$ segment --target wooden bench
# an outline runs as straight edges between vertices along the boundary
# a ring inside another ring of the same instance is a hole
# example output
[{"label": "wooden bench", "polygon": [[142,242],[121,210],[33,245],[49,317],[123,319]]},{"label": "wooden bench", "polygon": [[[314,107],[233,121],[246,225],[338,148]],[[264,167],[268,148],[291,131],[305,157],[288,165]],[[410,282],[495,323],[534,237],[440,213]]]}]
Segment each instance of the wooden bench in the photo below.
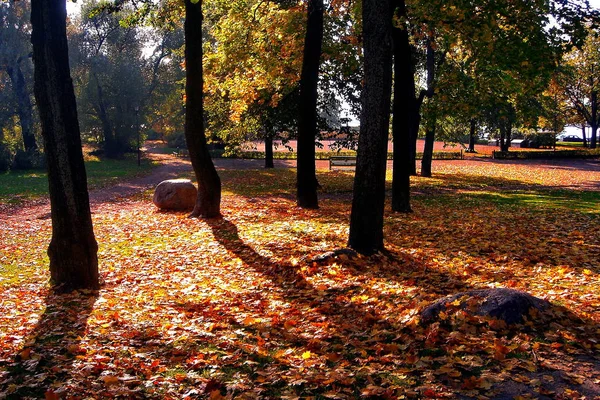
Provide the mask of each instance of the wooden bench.
[{"label": "wooden bench", "polygon": [[333,156],[329,158],[329,169],[332,170],[334,166],[335,167],[355,167],[356,165],[356,156]]}]

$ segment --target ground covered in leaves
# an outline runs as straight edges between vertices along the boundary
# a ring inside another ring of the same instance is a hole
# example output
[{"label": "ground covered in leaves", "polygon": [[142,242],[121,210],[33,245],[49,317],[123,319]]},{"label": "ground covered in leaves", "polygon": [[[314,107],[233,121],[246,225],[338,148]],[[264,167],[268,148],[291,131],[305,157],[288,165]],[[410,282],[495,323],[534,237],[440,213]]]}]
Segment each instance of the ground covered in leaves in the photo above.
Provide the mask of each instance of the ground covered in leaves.
[{"label": "ground covered in leaves", "polygon": [[[434,179],[415,178],[412,215],[385,213],[386,253],[368,257],[339,256],[324,262],[313,262],[317,255],[346,246],[351,195],[352,172],[319,172],[322,189],[320,210],[305,211],[294,206],[294,170],[220,171],[224,183],[223,220],[189,220],[184,213],[163,213],[152,208],[151,193],[93,206],[103,285],[98,293],[53,294],[49,290],[46,251],[52,225],[49,219],[2,214],[0,226],[0,398],[240,398],[590,398],[600,397],[600,201],[598,167],[558,169],[515,163],[451,162],[438,164]],[[552,302],[552,307],[542,315],[531,314],[525,324],[509,327],[501,321],[473,315],[457,301],[432,324],[422,324],[418,312],[437,298],[466,290],[492,287],[516,288]]]}]

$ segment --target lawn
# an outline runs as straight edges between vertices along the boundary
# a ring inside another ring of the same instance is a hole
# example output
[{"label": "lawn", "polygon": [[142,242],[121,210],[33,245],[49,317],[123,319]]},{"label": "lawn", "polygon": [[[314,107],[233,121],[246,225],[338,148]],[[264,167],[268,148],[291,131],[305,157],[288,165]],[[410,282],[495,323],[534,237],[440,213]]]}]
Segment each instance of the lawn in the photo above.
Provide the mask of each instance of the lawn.
[{"label": "lawn", "polygon": [[[184,213],[165,213],[154,210],[149,196],[96,206],[93,214],[103,285],[99,293],[77,293],[61,296],[48,292],[45,251],[50,235],[50,220],[9,218],[0,222],[0,397],[90,398],[316,398],[576,398],[600,396],[600,291],[600,192],[587,187],[599,176],[583,171],[578,182],[574,170],[534,173],[517,164],[498,164],[496,176],[476,163],[449,162],[432,179],[414,178],[413,214],[385,213],[386,254],[355,258],[342,256],[327,263],[312,262],[317,255],[346,246],[351,199],[352,172],[319,172],[322,189],[320,210],[301,210],[294,205],[294,170],[220,171],[223,183],[222,220],[189,220]],[[435,324],[421,324],[419,310],[439,297],[472,288],[509,287],[549,300],[553,306],[545,315],[532,316],[526,325],[510,326],[451,307]]]},{"label": "lawn", "polygon": [[[0,173],[0,203],[11,204],[19,204],[24,201],[36,199],[47,195],[48,191],[48,180],[45,171],[40,170],[38,171],[16,171],[5,173]],[[137,165],[137,159],[130,157],[118,160],[100,160],[94,157],[88,157],[85,163],[88,180],[88,185],[91,189],[100,188],[113,182],[147,173],[152,167],[152,163],[144,159],[140,166]]]}]

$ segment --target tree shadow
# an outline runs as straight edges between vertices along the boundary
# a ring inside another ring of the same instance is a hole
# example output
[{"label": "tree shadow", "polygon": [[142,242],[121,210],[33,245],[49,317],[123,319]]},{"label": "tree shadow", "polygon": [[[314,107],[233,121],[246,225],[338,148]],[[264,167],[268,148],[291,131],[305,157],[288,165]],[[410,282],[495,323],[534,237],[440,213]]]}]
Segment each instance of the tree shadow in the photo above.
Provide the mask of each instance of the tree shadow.
[{"label": "tree shadow", "polygon": [[[175,302],[171,305],[189,318],[212,323],[216,333],[219,329],[245,333],[244,339],[225,341],[216,334],[200,334],[187,343],[193,362],[191,368],[204,373],[215,371],[214,363],[203,352],[208,343],[227,354],[219,363],[219,369],[243,375],[267,397],[276,397],[282,394],[281,390],[291,390],[301,396],[318,395],[331,389],[342,396],[359,397],[366,386],[389,385],[389,372],[381,372],[369,367],[392,362],[408,376],[407,380],[436,376],[435,381],[456,393],[469,392],[468,385],[484,385],[490,372],[500,375],[508,364],[533,380],[550,374],[557,384],[547,388],[562,391],[566,388],[574,388],[571,366],[561,365],[563,359],[578,364],[581,370],[592,371],[597,362],[589,348],[594,346],[595,321],[582,319],[563,307],[552,306],[545,318],[526,326],[497,327],[491,320],[452,316],[449,309],[447,320],[431,326],[415,324],[387,315],[394,303],[394,298],[386,299],[371,286],[375,278],[404,282],[428,292],[433,298],[464,291],[473,288],[460,276],[453,276],[450,272],[427,270],[409,255],[397,251],[377,256],[367,264],[350,260],[338,260],[351,284],[341,287],[320,288],[311,283],[312,274],[326,274],[329,266],[307,261],[297,264],[279,262],[262,255],[241,239],[236,224],[224,219],[206,221],[211,228],[216,240],[255,271],[271,280],[276,293],[270,292],[268,296],[279,295],[287,304],[278,318],[260,306],[268,297],[259,290],[243,294],[234,302],[224,307],[208,299],[198,302]],[[498,393],[515,395],[526,393],[535,394],[531,387],[515,385],[506,375],[495,387]],[[218,380],[206,381],[206,388],[220,390],[222,395],[231,392],[226,383]],[[481,357],[483,364],[466,362],[460,358],[449,357],[450,352],[457,352],[468,357]],[[315,354],[320,361],[313,361],[308,353],[308,368],[295,360],[304,351]],[[347,371],[352,379],[338,378],[335,383],[331,383],[336,370]],[[381,390],[375,398],[394,397],[394,390]],[[510,352],[499,354],[513,341],[524,346],[510,346]],[[263,379],[275,371],[281,374],[278,379]],[[282,347],[290,350],[289,355],[277,355]],[[528,342],[533,339],[543,344],[539,349]],[[437,371],[442,362],[449,362],[442,372]],[[380,301],[372,303],[366,298],[378,296]],[[595,394],[594,387],[584,393]],[[308,325],[318,325],[316,332]],[[305,371],[301,375],[291,371]]]},{"label": "tree shadow", "polygon": [[85,354],[86,350],[80,346],[81,339],[86,333],[88,320],[97,299],[97,293],[87,294],[76,291],[71,293],[64,294],[51,292],[45,298],[46,309],[31,332],[23,341],[23,347],[11,362],[1,367],[5,372],[0,383],[0,396],[7,399],[36,398],[58,398],[60,393],[69,394],[69,381],[72,377],[74,361],[78,355]]}]

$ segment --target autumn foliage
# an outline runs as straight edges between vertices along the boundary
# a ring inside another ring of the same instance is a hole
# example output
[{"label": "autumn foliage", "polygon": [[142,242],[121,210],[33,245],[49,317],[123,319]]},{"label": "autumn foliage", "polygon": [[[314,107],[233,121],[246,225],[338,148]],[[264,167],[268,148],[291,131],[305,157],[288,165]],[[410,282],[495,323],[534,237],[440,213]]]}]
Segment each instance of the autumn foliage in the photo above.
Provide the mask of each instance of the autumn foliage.
[{"label": "autumn foliage", "polygon": [[[1,214],[0,224],[0,397],[17,398],[276,398],[455,398],[459,396],[590,398],[600,393],[599,288],[600,231],[597,186],[600,170],[593,162],[585,170],[564,166],[550,170],[544,165],[459,161],[439,163],[435,179],[415,179],[414,214],[385,214],[386,252],[369,257],[341,255],[326,262],[312,261],[320,254],[343,247],[347,241],[352,173],[319,171],[323,191],[320,210],[303,210],[294,205],[294,170],[252,171],[220,170],[224,186],[221,220],[189,220],[184,213],[162,213],[153,209],[149,194],[96,205],[92,213],[98,241],[102,290],[59,295],[49,292],[46,247],[52,229],[43,207],[28,207]],[[457,301],[429,325],[422,324],[418,314],[423,307],[444,295],[486,287],[510,287],[550,300],[552,308],[542,315],[531,314],[524,325],[508,326],[501,321],[473,315]]]}]

